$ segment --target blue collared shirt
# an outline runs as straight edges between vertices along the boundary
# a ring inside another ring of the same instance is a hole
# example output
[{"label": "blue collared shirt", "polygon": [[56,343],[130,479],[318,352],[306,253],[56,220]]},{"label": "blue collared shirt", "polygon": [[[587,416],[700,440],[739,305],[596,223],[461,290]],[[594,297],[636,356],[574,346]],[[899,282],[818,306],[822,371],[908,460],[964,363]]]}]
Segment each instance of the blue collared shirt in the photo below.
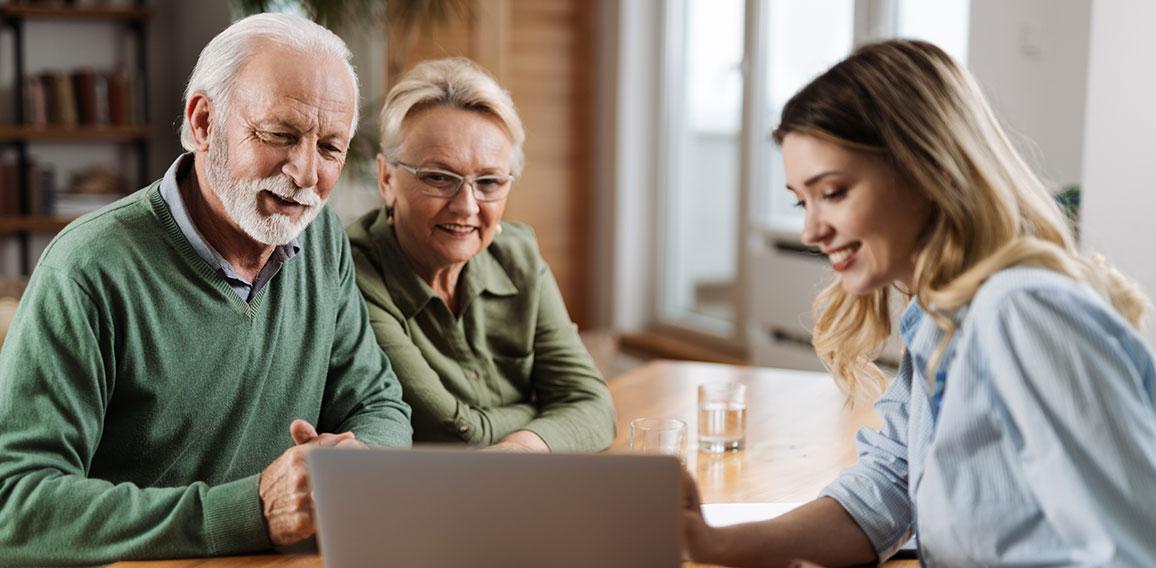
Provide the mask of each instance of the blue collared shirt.
[{"label": "blue collared shirt", "polygon": [[[1156,566],[1156,376],[1152,353],[1140,335],[1088,286],[1043,268],[1009,268],[990,277],[970,304],[956,314],[957,330],[943,358],[938,380],[926,380],[926,363],[944,334],[914,301],[901,317],[900,331],[907,347],[898,376],[874,407],[885,421],[879,431],[863,428],[856,437],[860,463],[847,469],[820,494],[837,499],[863,529],[882,558],[887,558],[915,532],[918,536],[922,563],[931,566]],[[936,403],[937,384],[942,386],[941,404]]]},{"label": "blue collared shirt", "polygon": [[275,247],[274,251],[253,282],[249,282],[238,274],[233,267],[201,234],[193,222],[180,194],[179,181],[185,177],[194,164],[194,155],[189,152],[178,157],[166,172],[160,184],[160,192],[161,196],[182,233],[199,257],[215,269],[218,274],[224,278],[243,301],[250,302],[267,283],[278,273],[282,266],[297,254],[302,249],[296,237],[290,243]]}]

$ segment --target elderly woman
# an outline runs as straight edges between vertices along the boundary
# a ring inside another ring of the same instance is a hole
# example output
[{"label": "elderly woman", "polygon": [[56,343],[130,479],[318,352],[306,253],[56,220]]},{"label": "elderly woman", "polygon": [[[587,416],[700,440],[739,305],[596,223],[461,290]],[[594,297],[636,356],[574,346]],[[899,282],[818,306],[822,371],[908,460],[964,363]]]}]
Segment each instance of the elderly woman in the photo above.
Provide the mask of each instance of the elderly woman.
[{"label": "elderly woman", "polygon": [[797,557],[830,565],[859,565],[885,559],[915,533],[924,566],[1156,566],[1152,538],[1156,517],[1156,360],[1136,328],[1148,302],[1134,284],[1101,262],[1080,253],[1056,203],[1011,146],[969,73],[932,44],[898,40],[864,46],[799,92],[786,105],[774,137],[782,147],[787,184],[806,213],[802,240],[821,249],[838,277],[815,301],[814,346],[844,388],[851,392],[877,393],[887,382],[871,361],[889,336],[891,322],[887,299],[893,286],[911,300],[897,323],[906,348],[899,372],[874,406],[885,422],[879,431],[863,429],[857,438],[859,460],[810,503],[771,521],[717,528],[705,525],[691,484],[684,517],[689,554],[697,561],[725,565],[780,566]]},{"label": "elderly woman", "polygon": [[597,451],[609,446],[615,435],[615,414],[609,391],[578,336],[550,270],[541,257],[530,227],[500,220],[523,162],[524,129],[508,94],[478,66],[465,58],[421,62],[390,91],[381,114],[382,153],[378,155],[378,183],[386,206],[361,218],[348,227],[358,279],[378,342],[391,360],[413,411],[414,442],[454,442],[514,451]]}]

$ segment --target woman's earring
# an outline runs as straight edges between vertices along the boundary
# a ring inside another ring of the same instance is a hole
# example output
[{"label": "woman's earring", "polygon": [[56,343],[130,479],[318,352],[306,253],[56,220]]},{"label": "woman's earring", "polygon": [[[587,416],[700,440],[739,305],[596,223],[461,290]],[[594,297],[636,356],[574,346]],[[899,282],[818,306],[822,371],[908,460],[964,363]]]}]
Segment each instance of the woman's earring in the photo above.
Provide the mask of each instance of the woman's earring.
[{"label": "woman's earring", "polygon": [[496,234],[501,234],[503,229],[501,224],[500,221],[496,228]]},{"label": "woman's earring", "polygon": [[393,207],[387,207],[386,210],[387,221],[387,225],[392,226],[394,225],[394,211]]}]

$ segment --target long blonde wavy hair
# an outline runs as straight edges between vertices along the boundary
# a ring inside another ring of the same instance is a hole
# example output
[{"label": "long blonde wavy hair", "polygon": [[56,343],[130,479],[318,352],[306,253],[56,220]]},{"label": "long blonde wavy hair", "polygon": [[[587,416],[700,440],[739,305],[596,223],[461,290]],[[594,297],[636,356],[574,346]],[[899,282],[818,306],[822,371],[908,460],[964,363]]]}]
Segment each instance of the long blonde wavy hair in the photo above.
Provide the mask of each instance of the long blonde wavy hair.
[{"label": "long blonde wavy hair", "polygon": [[[970,73],[935,45],[923,41],[891,40],[864,45],[795,94],[788,102],[773,136],[779,145],[789,133],[813,134],[886,161],[903,182],[928,196],[932,210],[916,246],[915,271],[910,290],[900,290],[907,299],[913,297],[946,333],[925,370],[930,378],[955,330],[952,316],[993,273],[1010,266],[1023,265],[1048,268],[1090,285],[1137,328],[1149,301],[1138,286],[1096,256],[1085,256],[1077,250],[1070,226],[1053,197],[1013,147]],[[875,396],[884,389],[887,379],[874,363],[891,334],[890,289],[884,288],[861,296],[846,293],[838,277],[815,299],[813,346],[848,397]]]}]

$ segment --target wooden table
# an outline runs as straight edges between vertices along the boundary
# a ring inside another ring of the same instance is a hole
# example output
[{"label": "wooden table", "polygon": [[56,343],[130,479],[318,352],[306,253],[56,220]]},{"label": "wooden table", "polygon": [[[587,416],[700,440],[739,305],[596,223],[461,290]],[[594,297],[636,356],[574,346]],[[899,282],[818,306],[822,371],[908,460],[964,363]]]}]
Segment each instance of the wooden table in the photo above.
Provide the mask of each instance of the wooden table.
[{"label": "wooden table", "polygon": [[[612,381],[611,388],[618,412],[618,434],[610,451],[628,451],[631,419],[644,417],[675,417],[687,422],[689,436],[687,466],[698,481],[703,502],[710,503],[761,502],[796,502],[811,500],[845,467],[856,462],[853,440],[856,430],[862,425],[877,425],[880,420],[868,404],[848,409],[829,375],[819,373],[701,363],[657,361]],[[704,383],[739,381],[748,386],[746,450],[719,454],[705,453],[697,451],[697,386]]]},{"label": "wooden table", "polygon": [[[629,451],[629,421],[642,417],[675,417],[687,422],[689,436],[687,466],[697,478],[704,503],[759,502],[795,502],[811,500],[845,467],[856,462],[853,439],[860,425],[877,426],[881,420],[867,404],[848,409],[829,374],[701,363],[656,361],[609,382],[618,413],[618,436],[609,451]],[[736,381],[748,385],[747,449],[721,454],[697,452],[697,386],[702,383]],[[322,564],[316,555],[265,555],[188,560],[116,563],[114,567],[187,568],[318,568]],[[886,562],[888,568],[919,566],[916,560]]]}]

